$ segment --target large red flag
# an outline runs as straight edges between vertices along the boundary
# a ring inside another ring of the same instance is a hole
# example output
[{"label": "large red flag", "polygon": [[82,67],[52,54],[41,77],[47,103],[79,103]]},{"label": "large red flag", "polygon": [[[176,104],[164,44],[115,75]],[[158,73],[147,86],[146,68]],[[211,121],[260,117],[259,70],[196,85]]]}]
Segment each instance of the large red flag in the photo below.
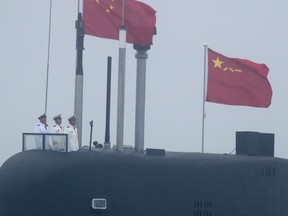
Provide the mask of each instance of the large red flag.
[{"label": "large red flag", "polygon": [[[121,24],[122,18],[122,0],[83,0],[83,10],[84,30],[85,34],[89,35],[118,40],[119,38],[119,32]],[[134,0],[125,0],[124,15],[124,22],[127,34],[127,42],[133,44],[146,46],[152,44],[152,39],[155,29],[156,21],[155,10],[149,6],[141,2]]]},{"label": "large red flag", "polygon": [[258,107],[268,107],[271,103],[272,93],[272,89],[267,77],[269,69],[265,64],[258,64],[245,59],[231,58],[222,55],[208,48],[208,75],[207,92],[206,101],[231,105],[238,105]]}]

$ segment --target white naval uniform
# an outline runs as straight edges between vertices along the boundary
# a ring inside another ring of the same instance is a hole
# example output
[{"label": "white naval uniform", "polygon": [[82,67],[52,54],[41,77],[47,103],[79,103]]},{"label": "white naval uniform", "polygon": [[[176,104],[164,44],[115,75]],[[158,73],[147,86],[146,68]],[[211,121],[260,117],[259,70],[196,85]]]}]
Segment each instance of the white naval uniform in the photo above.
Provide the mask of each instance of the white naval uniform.
[{"label": "white naval uniform", "polygon": [[[35,133],[48,133],[48,125],[46,125],[40,122],[38,125],[37,124],[34,130]],[[36,150],[37,149],[43,149],[43,145],[42,140],[43,142],[43,136],[41,135],[35,135]],[[50,147],[48,140],[48,137],[46,137],[45,144],[45,149],[51,149],[51,145]]]},{"label": "white naval uniform", "polygon": [[71,125],[70,125],[66,127],[65,132],[66,133],[68,134],[68,152],[73,151],[75,151],[79,150],[78,137],[78,131],[76,127]]},{"label": "white naval uniform", "polygon": [[[53,135],[51,136],[52,140],[52,150],[61,151],[65,151],[65,145],[66,139],[65,141],[65,136],[61,136]],[[55,124],[51,129],[51,133],[60,134],[64,134],[64,127],[63,127],[59,125]]]}]

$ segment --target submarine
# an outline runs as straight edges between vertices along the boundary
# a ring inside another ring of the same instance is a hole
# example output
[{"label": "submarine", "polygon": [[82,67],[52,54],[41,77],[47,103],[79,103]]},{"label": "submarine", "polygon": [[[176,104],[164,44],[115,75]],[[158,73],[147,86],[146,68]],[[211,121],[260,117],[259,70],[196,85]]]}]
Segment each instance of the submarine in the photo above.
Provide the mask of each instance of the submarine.
[{"label": "submarine", "polygon": [[[12,156],[0,167],[0,216],[7,216],[59,216],[88,216],[92,215],[113,216],[207,216],[255,216],[288,215],[288,159],[274,157],[274,144],[267,147],[267,135],[260,139],[261,133],[244,133],[237,132],[239,136],[236,142],[236,154],[223,154],[188,152],[171,152],[160,149],[146,149],[144,153],[138,153],[130,149],[121,152],[110,149],[81,147],[80,151],[72,152],[60,152],[49,150],[26,150]],[[255,139],[251,139],[251,135],[258,138],[255,145]]]}]

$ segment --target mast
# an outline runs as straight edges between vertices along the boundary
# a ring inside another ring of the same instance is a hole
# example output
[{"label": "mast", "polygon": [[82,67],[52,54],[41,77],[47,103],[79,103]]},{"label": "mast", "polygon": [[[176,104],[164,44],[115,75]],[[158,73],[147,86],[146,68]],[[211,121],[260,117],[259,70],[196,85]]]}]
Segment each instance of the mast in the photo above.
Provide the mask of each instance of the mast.
[{"label": "mast", "polygon": [[125,72],[126,64],[125,66],[126,60],[126,31],[124,26],[121,26],[120,32],[119,35],[119,56],[118,77],[118,93],[117,114],[117,127],[116,144],[116,148],[119,152],[123,150],[124,130],[124,117],[125,87]]},{"label": "mast", "polygon": [[49,71],[50,55],[50,51],[51,35],[51,25],[52,9],[52,0],[50,0],[50,4],[49,19],[48,37],[48,41],[47,58],[47,63],[46,80],[46,85],[45,102],[45,112],[47,115],[48,98],[48,94],[49,78]]},{"label": "mast", "polygon": [[[145,105],[146,83],[146,64],[148,57],[147,51],[151,49],[151,45],[140,45],[134,44],[133,47],[137,52],[135,56],[137,60],[137,68],[136,89],[136,98],[135,119],[135,152],[143,153],[144,152],[144,148],[145,126]],[[156,36],[157,32],[156,26],[154,29],[154,36],[155,34]]]},{"label": "mast", "polygon": [[75,25],[76,29],[76,67],[75,86],[75,90],[74,109],[74,113],[76,116],[77,125],[78,133],[79,147],[83,146],[82,145],[82,122],[83,102],[83,55],[84,45],[83,47],[84,41],[84,25],[82,17],[82,15],[79,11],[78,16],[78,18]]},{"label": "mast", "polygon": [[116,150],[121,151],[123,150],[124,130],[124,112],[125,92],[125,78],[126,58],[126,33],[124,20],[124,16],[125,0],[122,0],[122,21],[119,33],[119,56],[118,77],[118,92],[117,113],[117,122],[116,143]]},{"label": "mast", "polygon": [[111,92],[111,66],[112,58],[110,55],[107,59],[107,85],[106,102],[106,122],[105,133],[105,137],[104,148],[110,149],[111,146],[110,141],[110,110]]},{"label": "mast", "polygon": [[144,152],[144,142],[145,120],[145,105],[146,73],[146,60],[148,57],[147,51],[150,49],[150,45],[144,46],[134,45],[133,48],[138,51],[137,52],[135,56],[137,60],[137,68],[136,89],[136,101],[135,122],[135,151],[140,153]]}]

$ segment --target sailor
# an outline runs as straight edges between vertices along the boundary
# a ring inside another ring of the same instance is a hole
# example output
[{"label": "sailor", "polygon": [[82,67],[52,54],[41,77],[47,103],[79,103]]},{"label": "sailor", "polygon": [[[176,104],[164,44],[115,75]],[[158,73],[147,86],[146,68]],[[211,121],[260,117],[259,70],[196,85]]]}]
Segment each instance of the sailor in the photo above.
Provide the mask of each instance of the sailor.
[{"label": "sailor", "polygon": [[[52,150],[61,151],[65,151],[65,136],[63,136],[51,135],[52,141]],[[56,134],[64,134],[64,127],[60,124],[62,124],[62,119],[61,114],[57,114],[59,115],[54,116],[53,120],[55,121],[55,125],[51,128],[51,133]]]},{"label": "sailor", "polygon": [[68,135],[68,151],[75,151],[79,150],[78,135],[78,131],[76,127],[76,119],[75,115],[74,115],[69,118],[68,119],[69,125],[67,126],[65,131]]},{"label": "sailor", "polygon": [[[34,130],[35,133],[39,133],[43,134],[48,133],[47,117],[45,113],[38,117],[39,121],[39,122],[36,126]],[[36,135],[35,137],[36,149],[43,149],[43,135]],[[45,142],[45,149],[51,149],[51,148],[48,142],[48,137],[46,137]]]}]

